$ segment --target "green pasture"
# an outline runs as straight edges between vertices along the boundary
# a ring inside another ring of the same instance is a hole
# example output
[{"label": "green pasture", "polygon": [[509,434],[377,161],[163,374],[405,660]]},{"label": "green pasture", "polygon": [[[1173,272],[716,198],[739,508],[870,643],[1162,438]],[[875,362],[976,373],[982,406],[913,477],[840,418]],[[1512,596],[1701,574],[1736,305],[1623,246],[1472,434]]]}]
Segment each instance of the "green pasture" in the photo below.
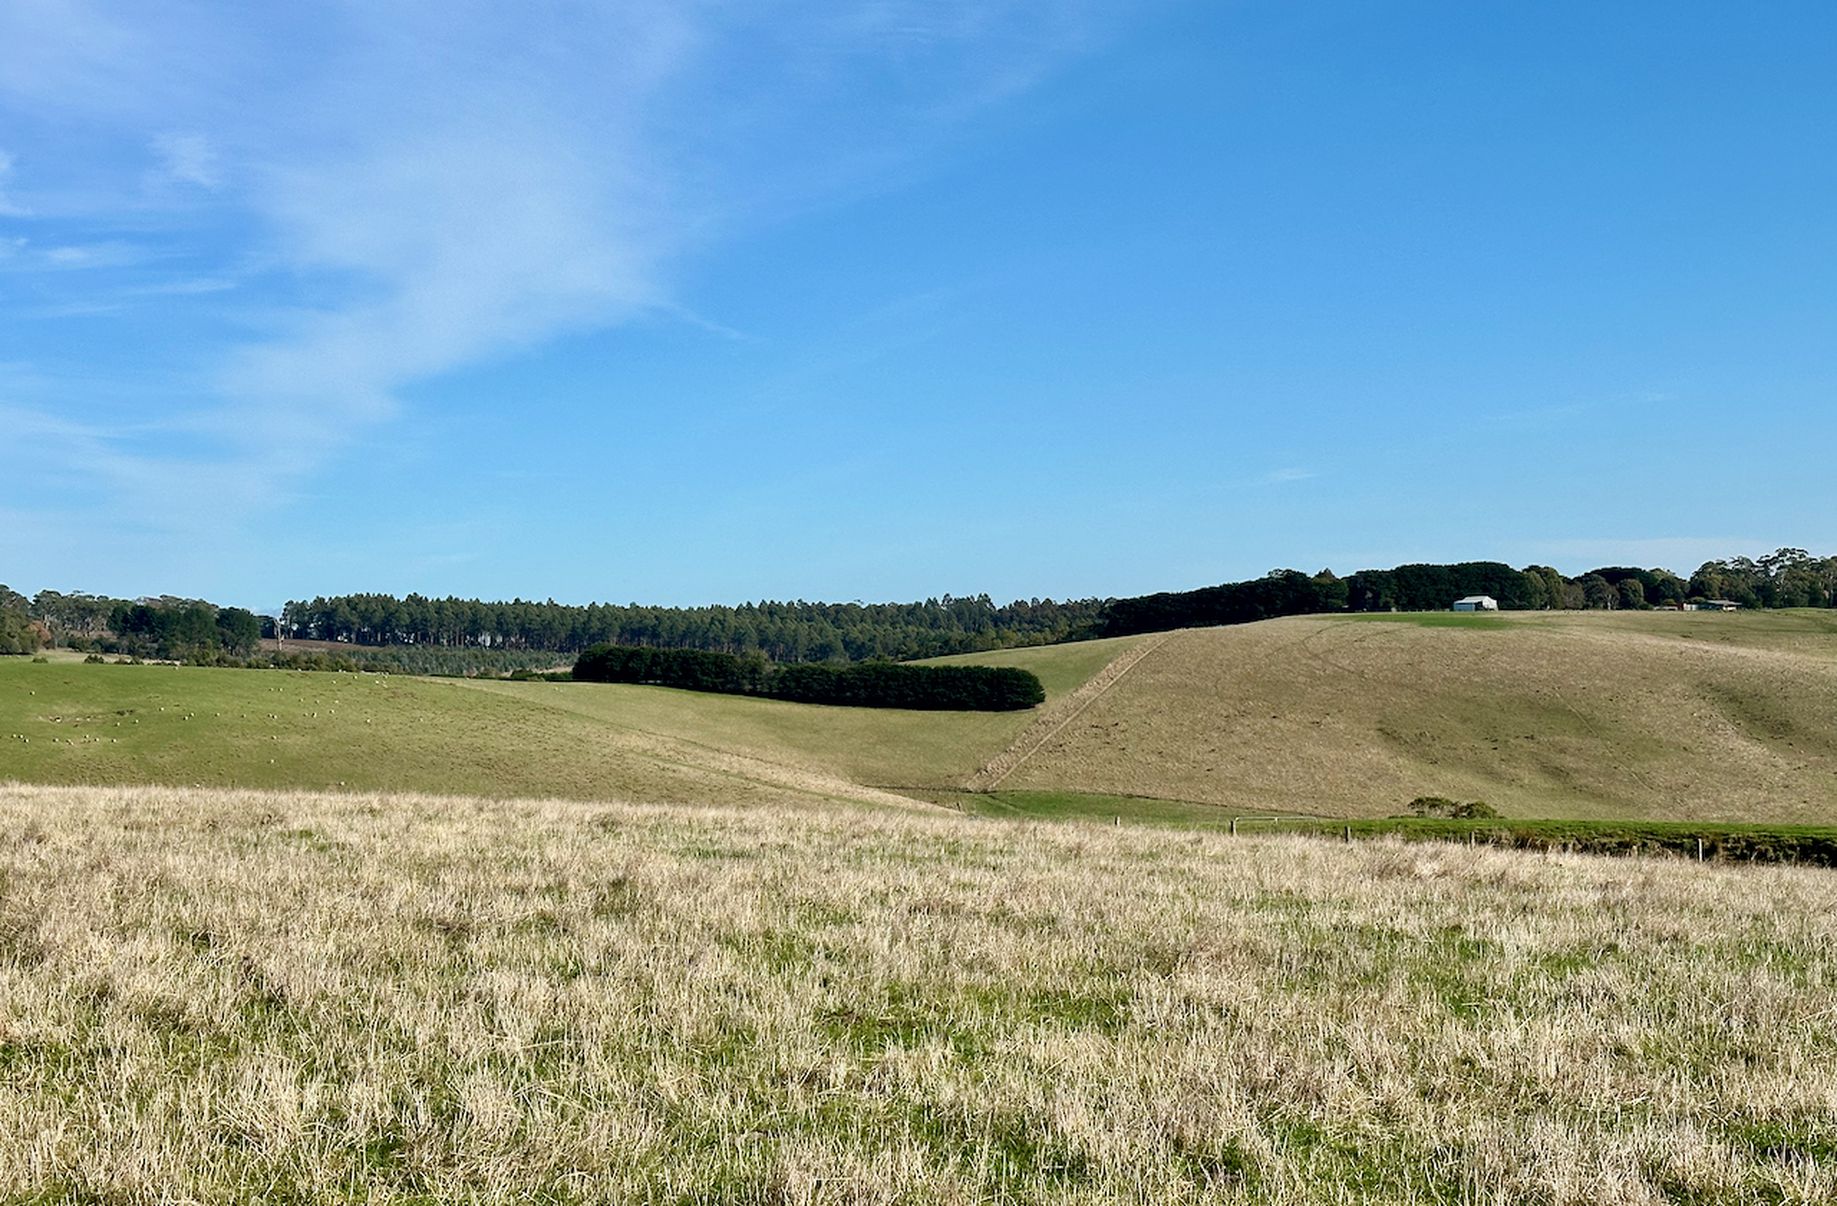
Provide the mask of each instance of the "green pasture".
[{"label": "green pasture", "polygon": [[[62,784],[136,784],[371,790],[704,802],[783,798],[788,792],[779,767],[867,784],[949,786],[1024,730],[1035,713],[967,713],[838,708],[624,685],[418,678],[365,673],[246,670],[0,658],[0,780]],[[1124,640],[987,654],[988,664],[1021,665],[1039,672],[1051,700],[1075,688],[1114,656]],[[771,764],[760,773],[726,755]]]}]

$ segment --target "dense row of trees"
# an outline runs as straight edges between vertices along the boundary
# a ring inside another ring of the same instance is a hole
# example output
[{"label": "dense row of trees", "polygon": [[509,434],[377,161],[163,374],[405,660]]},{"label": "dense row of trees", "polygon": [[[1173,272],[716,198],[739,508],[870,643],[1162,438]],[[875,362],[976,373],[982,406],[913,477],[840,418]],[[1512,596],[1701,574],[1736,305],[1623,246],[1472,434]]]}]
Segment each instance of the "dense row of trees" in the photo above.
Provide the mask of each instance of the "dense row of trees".
[{"label": "dense row of trees", "polygon": [[1574,578],[1540,564],[1519,569],[1496,561],[1408,565],[1339,577],[1327,569],[1312,575],[1285,568],[1251,581],[1115,600],[1026,600],[998,607],[986,595],[902,604],[762,603],[694,608],[587,605],[364,595],[339,596],[287,604],[278,626],[283,635],[366,645],[577,651],[600,643],[760,654],[775,662],[898,660],[1188,626],[1238,623],[1285,615],[1340,611],[1441,610],[1466,594],[1490,594],[1506,609],[1638,608],[1702,598],[1726,598],[1751,606],[1832,606],[1837,599],[1837,558],[1818,559],[1789,548],[1767,557],[1707,563],[1688,581],[1664,569],[1608,566]]},{"label": "dense row of trees", "polygon": [[29,612],[30,601],[24,596],[0,583],[0,655],[33,654],[44,646],[48,635],[42,627],[34,623]]},{"label": "dense row of trees", "polygon": [[1009,711],[1028,708],[1045,701],[1043,686],[1032,672],[1008,667],[958,666],[920,666],[878,661],[840,665],[821,663],[774,665],[758,653],[734,654],[685,649],[664,649],[603,644],[585,651],[576,662],[572,676],[582,681],[660,685],[700,691],[763,696],[806,703],[933,710]]},{"label": "dense row of trees", "polygon": [[288,603],[278,620],[264,620],[244,610],[173,597],[133,600],[46,590],[29,599],[0,586],[0,652],[32,652],[49,642],[76,649],[191,660],[248,659],[265,622],[267,634],[381,648],[351,653],[373,667],[412,673],[490,673],[540,668],[600,644],[760,655],[774,664],[898,660],[1190,626],[1238,623],[1285,615],[1343,611],[1442,610],[1464,594],[1489,594],[1507,609],[1640,608],[1719,598],[1759,608],[1837,606],[1837,559],[1787,547],[1767,556],[1706,562],[1687,579],[1663,569],[1609,566],[1571,578],[1548,566],[1513,567],[1497,561],[1408,565],[1341,576],[1284,569],[1251,581],[1113,600],[1027,600],[996,606],[987,595],[899,604],[780,602],[687,608],[511,602],[362,594]]},{"label": "dense row of trees", "polygon": [[1326,571],[1312,577],[1295,570],[1277,570],[1260,579],[1181,592],[1163,592],[1146,596],[1112,600],[1099,620],[1099,636],[1118,636],[1180,628],[1245,623],[1281,616],[1345,609],[1346,583]]},{"label": "dense row of trees", "polygon": [[598,644],[701,649],[738,654],[757,652],[776,662],[900,660],[1060,641],[1090,634],[1104,604],[1099,600],[1025,600],[998,607],[988,597],[935,599],[905,604],[779,602],[687,608],[600,604],[579,606],[517,600],[508,602],[364,594],[287,603],[277,629],[282,636],[370,645],[409,645],[579,651]]},{"label": "dense row of trees", "polygon": [[922,666],[878,661],[843,665],[808,663],[782,666],[772,680],[770,693],[776,698],[799,702],[849,706],[882,707],[936,710],[1011,711],[1029,708],[1045,702],[1043,686],[1033,672],[1013,667],[967,666]]},{"label": "dense row of trees", "polygon": [[182,605],[194,601],[166,596],[135,601],[77,592],[73,594],[44,589],[30,600],[30,614],[46,626],[60,644],[109,638],[114,635],[113,621],[122,611],[139,602],[156,608]]},{"label": "dense row of trees", "polygon": [[572,661],[571,656],[549,650],[424,646],[304,648],[289,645],[263,656],[268,662],[285,667],[298,663],[300,669],[310,666],[309,654],[337,659],[340,668],[373,672],[426,676],[461,677],[498,677],[517,672],[562,669]]},{"label": "dense row of trees", "polygon": [[159,658],[197,659],[220,653],[239,656],[254,652],[260,642],[261,620],[250,611],[239,608],[219,608],[204,602],[184,602],[163,607],[139,603],[124,606],[111,614],[112,651]]},{"label": "dense row of trees", "polygon": [[1779,608],[1790,607],[1837,607],[1837,556],[1816,558],[1802,549],[1784,548],[1757,560],[1743,557],[1704,563],[1688,581],[1688,594],[1693,597],[1729,599],[1751,607]]},{"label": "dense row of trees", "polygon": [[1342,579],[1327,569],[1311,576],[1288,568],[1251,581],[1111,601],[1097,624],[1100,635],[1113,636],[1186,627],[1241,623],[1287,615],[1341,612],[1445,610],[1461,596],[1492,595],[1504,609],[1615,609],[1680,605],[1692,600],[1725,599],[1751,607],[1837,607],[1837,557],[1817,559],[1800,549],[1784,549],[1755,561],[1745,558],[1706,563],[1688,581],[1665,569],[1605,567],[1571,578],[1548,566],[1532,565],[1520,570],[1499,562],[1406,565],[1387,570],[1364,570]]},{"label": "dense row of trees", "polygon": [[574,662],[573,677],[580,681],[659,685],[699,691],[733,694],[764,694],[773,668],[760,653],[740,655],[689,649],[667,649],[603,644],[588,649]]},{"label": "dense row of trees", "polygon": [[[208,602],[165,596],[137,601],[85,594],[67,594],[47,590],[30,599],[0,585],[0,652],[31,652],[49,643],[76,649],[136,656],[198,661],[222,656],[243,657],[256,651],[262,631],[262,618],[243,608],[221,608]],[[30,648],[10,648],[24,641],[30,641]]]}]

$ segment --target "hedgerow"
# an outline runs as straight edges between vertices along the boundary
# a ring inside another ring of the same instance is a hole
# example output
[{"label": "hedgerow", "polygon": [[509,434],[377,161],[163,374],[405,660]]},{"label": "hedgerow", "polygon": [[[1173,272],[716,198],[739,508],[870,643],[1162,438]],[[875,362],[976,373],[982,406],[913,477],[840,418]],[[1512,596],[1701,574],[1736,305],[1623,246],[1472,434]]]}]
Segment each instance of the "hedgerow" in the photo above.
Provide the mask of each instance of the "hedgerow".
[{"label": "hedgerow", "polygon": [[647,684],[710,692],[761,696],[804,703],[927,710],[1005,711],[1026,709],[1044,701],[1044,690],[1035,674],[1018,668],[975,666],[920,666],[882,661],[840,665],[813,663],[777,666],[758,655],[734,655],[695,650],[599,645],[584,652],[575,664],[573,678],[582,681]]}]

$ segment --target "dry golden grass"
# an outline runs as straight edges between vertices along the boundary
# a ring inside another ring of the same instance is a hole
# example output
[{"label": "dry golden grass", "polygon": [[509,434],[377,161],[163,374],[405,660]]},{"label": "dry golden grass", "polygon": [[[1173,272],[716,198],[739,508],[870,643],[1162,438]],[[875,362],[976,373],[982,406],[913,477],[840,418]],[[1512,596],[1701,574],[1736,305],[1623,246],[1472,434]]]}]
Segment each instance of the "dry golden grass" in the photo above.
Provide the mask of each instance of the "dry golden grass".
[{"label": "dry golden grass", "polygon": [[1522,613],[1483,618],[1473,627],[1428,627],[1412,617],[1312,617],[1175,633],[1004,779],[1003,788],[1108,792],[1213,803],[1239,810],[1280,810],[1350,816],[1387,815],[1418,794],[1484,799],[1511,815],[1807,823],[1837,823],[1837,618],[1816,613],[1774,615]]},{"label": "dry golden grass", "polygon": [[1822,872],[1517,855],[1446,846],[1408,848],[980,820],[844,806],[720,808],[138,789],[0,788],[0,1199],[37,1201],[334,1201],[1548,1203],[1837,1201],[1837,877]]}]

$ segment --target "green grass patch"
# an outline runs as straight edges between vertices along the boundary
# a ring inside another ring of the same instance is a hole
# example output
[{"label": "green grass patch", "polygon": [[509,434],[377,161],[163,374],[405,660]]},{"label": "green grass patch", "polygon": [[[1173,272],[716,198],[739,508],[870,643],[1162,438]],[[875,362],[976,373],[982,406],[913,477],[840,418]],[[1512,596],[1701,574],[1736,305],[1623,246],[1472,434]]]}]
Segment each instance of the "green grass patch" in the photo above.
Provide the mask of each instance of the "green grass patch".
[{"label": "green grass patch", "polygon": [[1108,794],[1059,791],[1002,791],[985,793],[934,791],[920,794],[971,816],[1161,826],[1229,832],[1235,818],[1240,835],[1298,833],[1321,837],[1451,842],[1539,851],[1562,851],[1608,855],[1671,854],[1694,858],[1701,840],[1705,859],[1736,862],[1787,863],[1837,867],[1837,827],[1825,826],[1507,818],[1463,820],[1411,816],[1375,819],[1334,819],[1267,812],[1248,814],[1218,806],[1182,801]]},{"label": "green grass patch", "polygon": [[[831,774],[856,782],[951,784],[998,751],[1030,721],[1029,715],[835,708],[635,686],[413,678],[389,675],[52,662],[0,657],[0,781],[386,791],[719,803],[793,798],[773,766]],[[1101,647],[1005,651],[1000,664],[1040,664],[1051,695],[1073,689],[1115,653],[1115,641]],[[738,764],[718,760],[727,752],[772,765]]]},{"label": "green grass patch", "polygon": [[1615,855],[1668,854],[1695,857],[1701,841],[1704,858],[1720,861],[1788,863],[1837,868],[1837,827],[1823,826],[1704,824],[1690,822],[1559,820],[1532,819],[1467,820],[1403,817],[1371,820],[1324,821],[1298,820],[1283,827],[1291,831],[1362,839],[1397,838],[1408,841],[1457,842],[1527,850]]},{"label": "green grass patch", "polygon": [[1219,806],[1186,801],[1126,795],[1055,790],[1008,790],[989,792],[938,790],[912,793],[969,815],[1021,819],[1065,820],[1206,827],[1228,826],[1232,813]]}]

